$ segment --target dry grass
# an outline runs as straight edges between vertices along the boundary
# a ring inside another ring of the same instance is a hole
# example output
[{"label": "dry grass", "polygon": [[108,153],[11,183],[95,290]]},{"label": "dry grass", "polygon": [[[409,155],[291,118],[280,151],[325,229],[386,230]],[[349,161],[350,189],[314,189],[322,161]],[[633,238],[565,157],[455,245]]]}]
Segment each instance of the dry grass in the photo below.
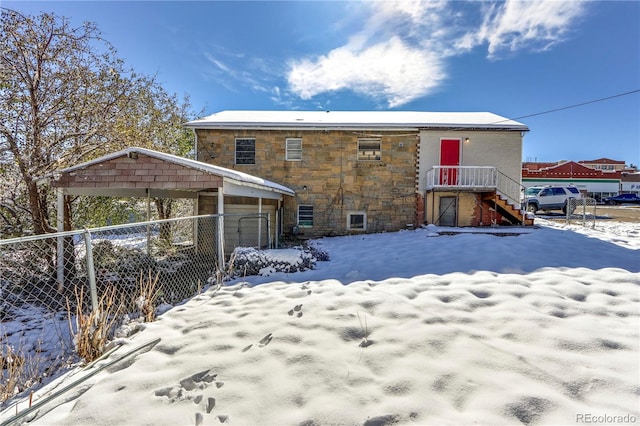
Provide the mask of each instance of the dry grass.
[{"label": "dry grass", "polygon": [[157,273],[154,278],[150,270],[147,277],[144,278],[142,272],[138,281],[139,296],[136,300],[136,304],[142,317],[144,318],[145,322],[153,322],[156,317],[156,306],[160,293],[160,289],[158,288],[159,276]]},{"label": "dry grass", "polygon": [[105,348],[115,325],[121,310],[122,304],[116,303],[115,288],[111,287],[103,293],[98,302],[99,310],[86,309],[83,288],[74,290],[76,302],[75,308],[75,317],[71,316],[72,309],[68,299],[67,304],[71,333],[74,337],[76,351],[80,357],[84,358],[86,362],[91,362],[99,357],[105,352]]},{"label": "dry grass", "polygon": [[25,373],[25,358],[21,352],[21,351],[15,349],[7,343],[5,338],[5,343],[2,343],[0,356],[0,401],[4,401],[16,394]]},{"label": "dry grass", "polygon": [[20,344],[17,349],[9,343],[8,335],[4,337],[0,342],[0,402],[4,402],[12,397],[28,388],[40,380],[40,366],[41,360],[39,354],[29,354]]}]

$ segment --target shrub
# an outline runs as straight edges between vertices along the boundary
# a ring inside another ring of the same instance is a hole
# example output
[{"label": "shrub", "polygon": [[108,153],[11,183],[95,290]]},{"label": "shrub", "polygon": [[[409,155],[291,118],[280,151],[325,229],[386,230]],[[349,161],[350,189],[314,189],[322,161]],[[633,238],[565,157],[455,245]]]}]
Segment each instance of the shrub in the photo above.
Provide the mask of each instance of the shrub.
[{"label": "shrub", "polygon": [[302,271],[315,268],[316,261],[328,260],[328,254],[325,252],[315,247],[298,247],[286,249],[267,250],[263,251],[252,248],[238,247],[234,251],[231,257],[233,260],[232,266],[227,272],[228,278],[234,278],[243,276],[260,275],[267,276],[273,273],[280,272],[290,273]]}]

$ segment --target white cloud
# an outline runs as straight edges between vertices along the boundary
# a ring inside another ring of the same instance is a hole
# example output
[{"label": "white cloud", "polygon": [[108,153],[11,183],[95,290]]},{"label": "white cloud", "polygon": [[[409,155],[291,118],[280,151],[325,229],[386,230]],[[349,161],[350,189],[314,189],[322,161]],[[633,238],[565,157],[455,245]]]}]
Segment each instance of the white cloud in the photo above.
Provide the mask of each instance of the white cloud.
[{"label": "white cloud", "polygon": [[333,50],[328,54],[312,60],[308,59],[296,62],[292,66],[288,76],[290,88],[303,99],[309,99],[321,93],[346,89],[380,98],[386,99],[390,108],[404,104],[437,86],[444,77],[441,61],[429,51],[409,46],[398,37],[392,37],[390,40],[362,48],[358,39],[351,44]]},{"label": "white cloud", "polygon": [[[239,92],[238,87],[242,86],[247,87],[256,92],[270,93],[272,89],[269,81],[274,78],[273,71],[276,67],[271,66],[268,61],[257,57],[252,57],[248,58],[244,53],[230,52],[222,48],[214,47],[216,51],[216,55],[205,51],[203,54],[209,64],[214,66],[203,67],[202,75],[207,79],[214,81],[219,85],[232,92]],[[225,57],[226,61],[219,59],[219,56]],[[245,69],[247,64],[249,64],[250,71]],[[254,72],[258,70],[261,72]]]},{"label": "white cloud", "polygon": [[399,106],[430,92],[446,78],[442,56],[438,49],[429,48],[430,42],[423,37],[419,36],[423,27],[428,26],[440,28],[438,12],[445,8],[446,2],[405,1],[399,2],[382,1],[365,3],[369,10],[359,12],[365,14],[362,29],[350,37],[349,42],[315,58],[307,58],[291,62],[287,78],[290,90],[303,99],[309,99],[321,93],[346,89],[379,99],[384,99],[389,107]]},{"label": "white cloud", "polygon": [[431,93],[447,78],[446,58],[463,54],[479,46],[487,45],[488,57],[496,57],[505,50],[513,52],[523,49],[542,50],[563,40],[569,27],[584,11],[584,1],[533,0],[529,1],[511,0],[498,3],[474,2],[465,3],[440,1],[417,0],[413,1],[384,1],[363,3],[362,28],[356,30],[347,43],[321,55],[290,61],[287,76],[290,91],[304,100],[323,93],[346,89],[378,99],[385,99],[389,107],[396,107]]},{"label": "white cloud", "polygon": [[214,65],[222,71],[227,72],[227,73],[231,71],[229,67],[228,67],[223,63],[214,57],[214,56],[207,52],[205,52],[205,57],[206,57],[208,61]]},{"label": "white cloud", "polygon": [[495,57],[502,51],[506,50],[512,52],[523,49],[544,50],[563,40],[571,24],[584,12],[586,2],[578,1],[554,1],[544,0],[526,1],[511,0],[499,5],[495,4],[486,10],[483,24],[473,33],[469,33],[465,36],[463,45],[468,48],[487,43],[489,57]]}]

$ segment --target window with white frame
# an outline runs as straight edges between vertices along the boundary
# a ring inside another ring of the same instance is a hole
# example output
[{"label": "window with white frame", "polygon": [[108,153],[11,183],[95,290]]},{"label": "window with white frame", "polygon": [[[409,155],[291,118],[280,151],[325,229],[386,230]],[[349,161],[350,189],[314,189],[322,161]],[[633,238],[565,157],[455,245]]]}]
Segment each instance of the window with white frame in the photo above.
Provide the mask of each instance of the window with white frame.
[{"label": "window with white frame", "polygon": [[347,230],[359,230],[363,231],[366,230],[366,222],[367,224],[366,212],[349,212],[347,215]]},{"label": "window with white frame", "polygon": [[285,140],[286,148],[286,161],[302,161],[302,138],[288,138]]},{"label": "window with white frame", "polygon": [[377,138],[358,138],[358,142],[357,161],[377,161],[381,160],[381,139]]},{"label": "window with white frame", "polygon": [[298,226],[303,227],[313,227],[313,205],[298,205]]},{"label": "window with white frame", "polygon": [[240,165],[255,164],[255,138],[237,138],[235,141],[235,164]]}]

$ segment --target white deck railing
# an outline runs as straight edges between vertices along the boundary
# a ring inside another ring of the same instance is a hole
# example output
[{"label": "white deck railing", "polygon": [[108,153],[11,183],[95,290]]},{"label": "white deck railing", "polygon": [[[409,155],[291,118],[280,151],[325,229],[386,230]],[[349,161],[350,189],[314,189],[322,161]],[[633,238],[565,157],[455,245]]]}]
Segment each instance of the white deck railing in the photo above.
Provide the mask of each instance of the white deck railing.
[{"label": "white deck railing", "polygon": [[425,187],[427,191],[436,190],[463,190],[472,191],[495,190],[505,197],[509,202],[515,206],[519,205],[520,192],[521,186],[519,182],[509,177],[498,171],[496,167],[488,166],[435,166],[426,173]]},{"label": "white deck railing", "polygon": [[427,171],[426,178],[426,189],[430,190],[438,188],[446,189],[444,188],[477,189],[495,189],[497,186],[497,171],[495,167],[487,166],[434,166],[431,170]]}]

